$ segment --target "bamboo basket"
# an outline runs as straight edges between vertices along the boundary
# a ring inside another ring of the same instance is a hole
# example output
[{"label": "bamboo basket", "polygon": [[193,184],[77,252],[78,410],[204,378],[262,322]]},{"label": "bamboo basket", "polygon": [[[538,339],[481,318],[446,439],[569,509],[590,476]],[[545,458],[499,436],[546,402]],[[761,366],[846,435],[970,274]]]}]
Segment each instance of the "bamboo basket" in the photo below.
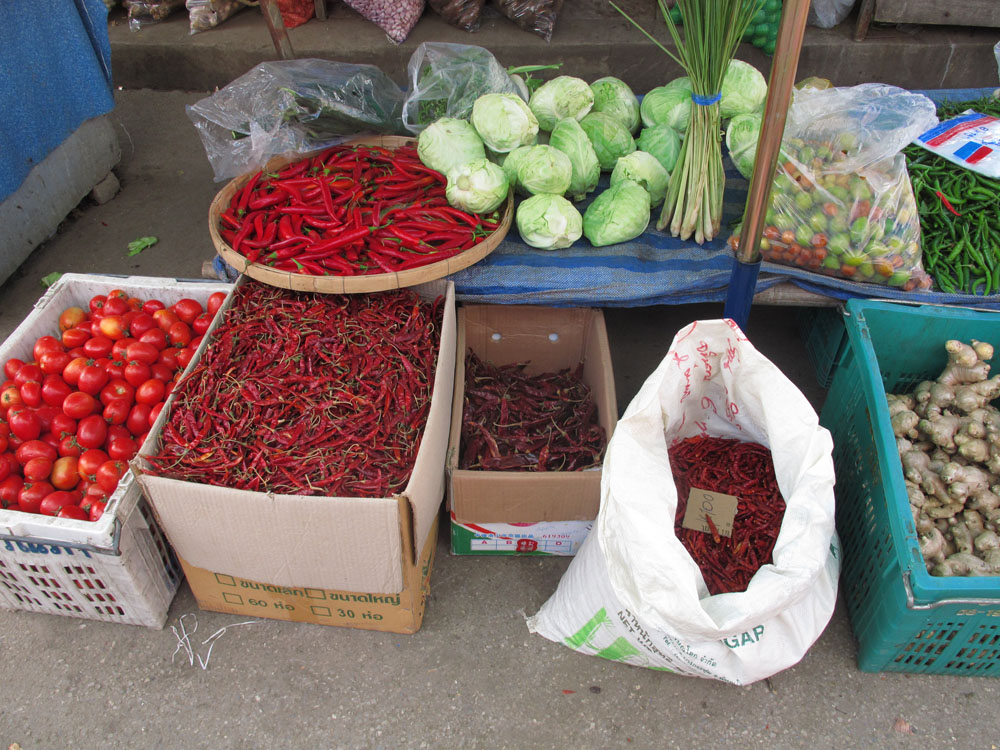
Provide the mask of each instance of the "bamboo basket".
[{"label": "bamboo basket", "polygon": [[[254,173],[248,173],[232,180],[217,194],[210,206],[208,222],[210,235],[218,255],[228,264],[239,272],[267,285],[298,291],[334,294],[369,293],[408,287],[442,278],[470,266],[483,259],[497,247],[507,234],[513,217],[513,191],[510,192],[504,205],[501,221],[496,230],[476,245],[457,255],[416,268],[390,273],[350,276],[300,274],[278,270],[264,264],[248,262],[245,257],[237,253],[224,241],[219,232],[219,217],[228,206],[234,194],[247,183]],[[346,144],[363,144],[394,148],[406,145],[415,145],[415,139],[401,136],[368,136],[349,140]],[[266,163],[265,170],[276,170],[313,154],[301,154],[293,156],[278,156]]]}]

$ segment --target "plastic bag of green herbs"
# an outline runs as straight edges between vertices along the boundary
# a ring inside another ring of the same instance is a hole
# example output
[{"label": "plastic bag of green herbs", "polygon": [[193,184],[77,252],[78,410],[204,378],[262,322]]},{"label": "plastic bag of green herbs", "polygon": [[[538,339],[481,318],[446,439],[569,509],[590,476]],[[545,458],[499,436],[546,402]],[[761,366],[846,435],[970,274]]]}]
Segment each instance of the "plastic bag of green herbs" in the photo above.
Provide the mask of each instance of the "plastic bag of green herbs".
[{"label": "plastic bag of green herbs", "polygon": [[478,46],[435,42],[426,42],[419,45],[408,62],[409,89],[403,107],[402,120],[409,133],[418,134],[428,125],[443,116],[461,119],[469,118],[474,103],[480,96],[490,93],[518,94],[527,99],[507,71],[487,49]]}]

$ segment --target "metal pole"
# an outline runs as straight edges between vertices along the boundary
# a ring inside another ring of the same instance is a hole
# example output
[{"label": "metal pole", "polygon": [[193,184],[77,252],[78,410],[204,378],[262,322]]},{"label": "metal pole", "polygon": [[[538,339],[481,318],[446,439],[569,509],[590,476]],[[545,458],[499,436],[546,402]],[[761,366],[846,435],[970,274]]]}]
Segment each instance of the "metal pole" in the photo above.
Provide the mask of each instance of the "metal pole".
[{"label": "metal pole", "polygon": [[788,110],[791,99],[810,4],[809,0],[785,0],[783,6],[769,78],[768,90],[754,166],[747,199],[735,262],[726,300],[725,317],[733,319],[740,327],[745,327],[749,317],[760,261],[759,245]]},{"label": "metal pole", "polygon": [[277,0],[260,0],[261,9],[275,48],[282,60],[291,60],[295,57],[288,34],[279,10]]}]

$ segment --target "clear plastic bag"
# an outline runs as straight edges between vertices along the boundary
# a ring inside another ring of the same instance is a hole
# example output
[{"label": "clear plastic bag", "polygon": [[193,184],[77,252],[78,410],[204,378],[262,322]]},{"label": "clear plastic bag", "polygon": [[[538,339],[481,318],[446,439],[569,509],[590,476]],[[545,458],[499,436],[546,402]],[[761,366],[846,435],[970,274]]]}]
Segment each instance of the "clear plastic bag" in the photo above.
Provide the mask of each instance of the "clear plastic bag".
[{"label": "clear plastic bag", "polygon": [[264,62],[208,97],[185,109],[197,129],[218,182],[262,167],[273,156],[311,151],[333,145],[359,133],[405,134],[401,120],[404,92],[377,67],[313,59]]},{"label": "clear plastic bag", "polygon": [[418,134],[428,125],[440,117],[468,118],[476,98],[487,93],[509,93],[521,95],[519,88],[504,68],[488,50],[478,46],[433,42],[425,42],[418,46],[408,62],[409,91],[403,109],[403,123],[411,133]]},{"label": "clear plastic bag", "polygon": [[214,28],[240,10],[247,6],[239,0],[186,0],[186,7],[189,14],[190,30],[192,34]]},{"label": "clear plastic bag", "polygon": [[427,0],[428,5],[449,24],[461,29],[472,32],[478,30],[482,11],[486,0]]},{"label": "clear plastic bag", "polygon": [[540,35],[547,41],[551,40],[557,17],[563,6],[563,0],[493,0],[501,13],[516,23],[523,29]]},{"label": "clear plastic bag", "polygon": [[902,149],[937,121],[935,104],[927,97],[883,84],[864,84],[853,87],[818,89],[809,88],[796,91],[789,112],[761,245],[763,259],[846,279],[889,285],[907,290],[930,288],[931,279],[922,266],[919,219]]},{"label": "clear plastic bag", "polygon": [[807,21],[809,25],[827,29],[835,27],[845,20],[855,5],[856,0],[811,0]]},{"label": "clear plastic bag", "polygon": [[128,12],[129,28],[133,31],[138,31],[144,26],[160,22],[167,18],[174,11],[184,7],[186,0],[124,0]]},{"label": "clear plastic bag", "polygon": [[393,42],[402,43],[406,39],[423,12],[425,5],[425,0],[344,0],[345,4],[357,11],[365,18],[380,27]]}]

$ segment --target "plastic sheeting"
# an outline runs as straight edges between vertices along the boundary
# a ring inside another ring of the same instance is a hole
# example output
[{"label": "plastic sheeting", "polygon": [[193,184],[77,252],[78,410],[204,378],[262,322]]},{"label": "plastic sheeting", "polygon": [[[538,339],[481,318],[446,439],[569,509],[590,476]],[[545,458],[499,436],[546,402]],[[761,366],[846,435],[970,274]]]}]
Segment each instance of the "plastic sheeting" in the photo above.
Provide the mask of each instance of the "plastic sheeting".
[{"label": "plastic sheeting", "polygon": [[102,0],[4,0],[0,5],[0,70],[5,71],[0,110],[0,202],[20,187],[29,172],[86,120],[111,111],[114,106],[111,72],[110,49],[107,32],[107,8]]}]

